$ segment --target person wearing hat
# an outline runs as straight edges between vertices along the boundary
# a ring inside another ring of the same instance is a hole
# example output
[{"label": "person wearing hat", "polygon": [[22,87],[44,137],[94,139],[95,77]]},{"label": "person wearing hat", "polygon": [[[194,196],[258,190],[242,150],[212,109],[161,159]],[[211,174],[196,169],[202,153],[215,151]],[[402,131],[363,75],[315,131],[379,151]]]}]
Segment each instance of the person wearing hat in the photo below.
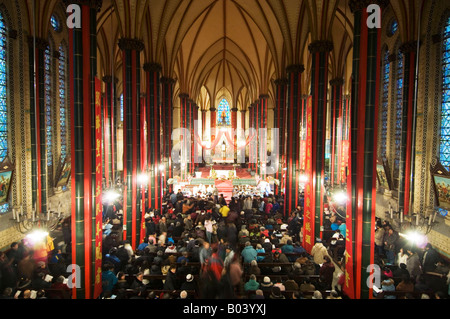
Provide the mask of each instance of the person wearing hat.
[{"label": "person wearing hat", "polygon": [[271,281],[270,277],[266,276],[263,278],[263,282],[260,285],[260,289],[264,291],[270,291],[273,286],[273,282]]},{"label": "person wearing hat", "polygon": [[181,285],[180,289],[182,290],[189,291],[197,291],[197,283],[192,274],[187,274],[185,278],[185,280]]},{"label": "person wearing hat", "polygon": [[281,292],[280,288],[277,286],[273,286],[271,289],[271,293],[269,297],[269,299],[286,299],[284,295]]}]

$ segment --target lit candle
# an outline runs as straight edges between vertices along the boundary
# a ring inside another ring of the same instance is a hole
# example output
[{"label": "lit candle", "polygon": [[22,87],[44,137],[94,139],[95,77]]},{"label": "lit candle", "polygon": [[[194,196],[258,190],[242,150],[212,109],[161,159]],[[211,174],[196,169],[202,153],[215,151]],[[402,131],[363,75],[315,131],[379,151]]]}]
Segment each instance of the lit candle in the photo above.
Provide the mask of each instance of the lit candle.
[{"label": "lit candle", "polygon": [[400,221],[402,224],[403,220],[403,211],[401,211],[400,214]]}]

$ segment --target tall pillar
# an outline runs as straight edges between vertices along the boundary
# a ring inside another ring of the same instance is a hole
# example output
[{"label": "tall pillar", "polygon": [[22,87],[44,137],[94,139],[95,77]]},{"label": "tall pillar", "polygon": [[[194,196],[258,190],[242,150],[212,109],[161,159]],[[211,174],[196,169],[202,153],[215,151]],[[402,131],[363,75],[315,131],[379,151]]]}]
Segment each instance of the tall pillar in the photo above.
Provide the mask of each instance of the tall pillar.
[{"label": "tall pillar", "polygon": [[346,248],[347,256],[346,265],[347,279],[344,289],[352,292],[357,299],[367,299],[372,298],[372,289],[367,285],[368,273],[366,268],[374,263],[374,236],[376,193],[376,179],[377,123],[380,83],[381,48],[380,50],[381,29],[367,27],[368,14],[366,8],[371,3],[378,4],[383,11],[390,1],[381,0],[375,1],[358,1],[350,0],[349,5],[354,15],[354,37],[351,118],[351,134],[350,138],[351,148],[350,173],[351,179],[349,193],[352,197],[347,204],[347,242]]},{"label": "tall pillar", "polygon": [[273,127],[279,130],[278,150],[276,150],[277,157],[276,161],[278,163],[274,178],[278,180],[280,183],[279,185],[275,185],[274,195],[281,195],[283,182],[283,178],[284,172],[283,173],[285,158],[285,146],[286,136],[285,132],[286,112],[286,96],[287,86],[288,82],[287,79],[275,79],[276,91],[276,106],[274,112],[274,123]]},{"label": "tall pillar", "polygon": [[238,138],[237,133],[237,115],[238,109],[239,108],[235,107],[230,110],[231,112],[231,116],[232,132],[234,132],[232,135],[232,136],[234,143],[234,163],[237,163],[237,149],[238,151],[237,142]]},{"label": "tall pillar", "polygon": [[244,164],[245,163],[246,149],[246,142],[245,144],[246,138],[245,132],[246,126],[246,110],[244,109],[240,111],[241,115],[241,125],[240,129],[241,131],[240,140],[241,140],[243,144],[239,145],[239,147],[238,149],[240,153],[238,157],[239,159],[238,163],[240,164]]},{"label": "tall pillar", "polygon": [[94,186],[96,181],[96,168],[94,164],[96,156],[95,129],[95,80],[97,63],[96,58],[97,51],[96,32],[97,12],[101,9],[102,1],[76,1],[81,7],[81,29],[69,29],[69,49],[70,83],[71,92],[70,101],[71,117],[72,121],[71,126],[71,206],[72,216],[71,220],[72,238],[72,263],[81,267],[75,275],[75,281],[79,283],[81,287],[76,286],[73,290],[73,298],[80,299],[89,299],[93,297],[94,291],[94,284],[98,283],[99,278],[98,273],[100,269],[96,268],[96,257],[102,258],[97,254],[96,232],[102,230],[97,228],[95,209],[96,203],[95,199],[97,191]]},{"label": "tall pillar", "polygon": [[331,156],[330,171],[331,185],[339,184],[339,160],[340,156],[339,152],[341,141],[339,140],[340,136],[339,131],[340,133],[340,124],[342,104],[342,91],[344,80],[341,78],[335,78],[330,81],[331,91],[331,119],[332,123],[331,138]]},{"label": "tall pillar", "polygon": [[143,67],[146,75],[146,108],[147,130],[147,167],[149,176],[148,189],[148,208],[161,209],[161,176],[162,172],[159,168],[161,161],[161,136],[160,132],[161,128],[160,92],[160,79],[161,65],[154,63],[145,63]]},{"label": "tall pillar", "polygon": [[46,137],[46,123],[45,118],[46,114],[45,93],[45,51],[50,48],[47,40],[39,38],[35,38],[29,37],[29,44],[30,78],[30,103],[31,143],[32,165],[32,197],[36,214],[43,214],[47,212],[47,207],[48,175]]},{"label": "tall pillar", "polygon": [[125,184],[123,214],[123,222],[126,227],[124,231],[124,240],[128,240],[134,250],[139,242],[141,213],[140,215],[141,204],[138,198],[137,176],[140,174],[141,167],[140,163],[141,157],[140,153],[141,151],[140,139],[141,133],[140,120],[140,76],[141,72],[140,57],[140,52],[144,49],[144,45],[142,41],[136,39],[126,38],[119,39],[119,47],[122,51],[123,67],[123,74],[124,100],[123,104],[124,112],[123,130],[124,150],[124,178]]},{"label": "tall pillar", "polygon": [[180,100],[180,127],[183,131],[181,136],[182,140],[180,141],[181,149],[181,159],[180,163],[181,179],[186,181],[189,170],[189,163],[190,158],[189,158],[191,146],[189,124],[190,126],[190,118],[189,120],[190,112],[190,108],[189,95],[185,93],[181,93],[179,96]]},{"label": "tall pillar", "polygon": [[195,174],[195,170],[199,165],[202,161],[202,148],[198,141],[199,134],[198,117],[199,111],[199,107],[194,101],[193,108],[193,122],[192,126],[193,128],[192,135],[193,159],[192,172],[193,176]]},{"label": "tall pillar", "polygon": [[265,94],[261,94],[259,97],[259,106],[260,110],[259,127],[260,128],[259,135],[259,140],[260,162],[261,163],[260,168],[260,172],[261,178],[266,179],[266,172],[268,163],[267,162],[267,146],[268,134],[267,130],[268,102],[269,95]]},{"label": "tall pillar", "polygon": [[202,125],[201,140],[203,141],[205,137],[206,125],[206,116],[207,110],[202,109],[201,111],[202,117]]},{"label": "tall pillar", "polygon": [[211,104],[210,111],[210,131],[211,139],[211,143],[212,145],[214,141],[216,136],[217,131],[216,133],[217,114],[217,109],[213,106]]},{"label": "tall pillar", "polygon": [[399,186],[398,191],[399,211],[403,210],[403,214],[408,215],[411,208],[411,198],[414,193],[411,189],[411,175],[414,170],[414,156],[412,146],[414,136],[413,132],[414,108],[416,104],[415,85],[417,46],[417,41],[411,41],[400,46],[400,50],[404,59],[403,64],[404,68],[403,87],[402,127],[401,140],[401,154],[399,164]]},{"label": "tall pillar", "polygon": [[256,103],[252,103],[249,108],[250,112],[250,125],[249,127],[253,136],[253,138],[250,144],[249,149],[249,158],[250,166],[252,171],[257,172],[258,160],[258,152],[257,148],[258,138],[257,132],[258,128],[256,119],[257,113],[257,107]]},{"label": "tall pillar", "polygon": [[324,179],[326,174],[325,169],[325,145],[326,131],[328,79],[328,63],[329,53],[333,48],[333,44],[328,41],[315,41],[309,45],[309,50],[312,56],[311,85],[312,105],[313,109],[312,118],[312,130],[313,134],[312,145],[312,162],[313,184],[314,200],[312,201],[315,205],[314,214],[315,225],[314,232],[316,238],[322,238],[321,227],[323,224],[323,211]]},{"label": "tall pillar", "polygon": [[115,87],[118,79],[108,75],[101,78],[105,84],[105,106],[104,110],[105,120],[104,119],[105,127],[105,165],[107,168],[105,170],[107,181],[107,188],[114,184],[115,176],[115,157],[116,129],[116,123],[115,119],[116,109],[115,105],[116,97],[116,91]]},{"label": "tall pillar", "polygon": [[288,79],[287,90],[287,107],[286,114],[288,114],[286,128],[286,150],[285,154],[286,158],[286,180],[285,187],[284,216],[286,217],[290,215],[298,205],[299,193],[299,173],[298,175],[299,165],[300,135],[301,111],[302,107],[301,88],[301,77],[304,70],[304,65],[292,65],[287,68]]},{"label": "tall pillar", "polygon": [[172,165],[173,163],[171,153],[173,145],[172,137],[173,123],[173,88],[175,81],[174,79],[166,77],[162,77],[161,80],[162,89],[161,90],[161,121],[163,133],[162,147],[163,151],[163,159],[165,168],[163,181],[164,189],[169,188],[169,190],[173,190],[172,186],[167,184],[167,180],[173,177],[173,172]]}]

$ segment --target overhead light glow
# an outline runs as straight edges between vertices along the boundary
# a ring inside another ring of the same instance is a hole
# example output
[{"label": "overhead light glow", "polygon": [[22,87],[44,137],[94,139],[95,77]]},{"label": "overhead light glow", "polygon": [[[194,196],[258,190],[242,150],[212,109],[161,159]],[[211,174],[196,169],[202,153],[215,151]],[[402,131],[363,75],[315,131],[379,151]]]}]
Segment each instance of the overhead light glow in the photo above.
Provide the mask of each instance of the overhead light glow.
[{"label": "overhead light glow", "polygon": [[335,193],[333,197],[336,203],[341,204],[347,203],[346,202],[348,198],[347,195],[344,191],[340,191],[336,193]]},{"label": "overhead light glow", "polygon": [[33,243],[37,243],[43,241],[49,234],[49,233],[43,230],[37,229],[30,233],[26,236],[29,241]]},{"label": "overhead light glow", "polygon": [[405,238],[409,241],[410,244],[413,244],[421,248],[425,247],[428,241],[426,236],[416,231],[412,231],[410,232],[405,234],[401,233],[399,233],[399,235]]},{"label": "overhead light glow", "polygon": [[103,197],[104,201],[111,203],[115,201],[116,199],[120,197],[120,194],[115,191],[111,190],[104,192]]}]

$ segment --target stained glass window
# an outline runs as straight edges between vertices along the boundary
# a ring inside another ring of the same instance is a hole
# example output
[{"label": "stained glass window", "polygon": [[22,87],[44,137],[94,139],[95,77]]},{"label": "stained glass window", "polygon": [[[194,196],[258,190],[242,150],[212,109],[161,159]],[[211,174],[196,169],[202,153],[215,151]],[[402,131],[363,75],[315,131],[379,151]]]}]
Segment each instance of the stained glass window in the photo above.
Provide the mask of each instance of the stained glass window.
[{"label": "stained glass window", "polygon": [[60,104],[59,111],[60,109],[59,119],[60,123],[61,155],[61,161],[64,161],[67,155],[67,117],[66,94],[66,51],[62,45],[60,45],[59,50],[59,96]]},{"label": "stained glass window", "polygon": [[227,100],[223,98],[219,104],[217,111],[217,121],[218,125],[227,126],[231,126],[231,113],[229,104]]},{"label": "stained glass window", "polygon": [[51,104],[51,62],[50,49],[48,45],[44,53],[44,81],[45,93],[44,97],[45,109],[45,118],[46,140],[47,164],[49,166],[53,165],[52,156],[52,120],[51,111],[52,113]]},{"label": "stained glass window", "polygon": [[381,134],[380,153],[382,157],[386,157],[387,132],[388,122],[388,107],[389,93],[390,73],[390,69],[389,52],[387,49],[384,54],[383,61],[383,78],[381,114]]},{"label": "stained glass window", "polygon": [[398,185],[400,159],[401,155],[401,149],[402,127],[403,91],[403,55],[400,50],[397,57],[397,65],[396,76],[397,74],[396,83],[396,103],[395,112],[396,110],[395,119],[395,148],[394,171],[394,187],[396,188]]},{"label": "stained glass window", "polygon": [[0,12],[0,162],[4,160],[8,153],[8,133],[7,126],[8,128],[7,105],[7,41],[6,28],[3,17]]},{"label": "stained glass window", "polygon": [[391,36],[395,34],[397,32],[398,28],[398,24],[397,20],[393,19],[391,23],[390,24],[388,31],[388,35]]},{"label": "stained glass window", "polygon": [[[2,14],[0,11],[0,163],[7,157],[8,153],[8,123],[7,100],[7,32],[5,22]],[[9,203],[4,203],[6,204],[0,205],[0,213],[4,213],[8,211],[9,207]]]},{"label": "stained glass window", "polygon": [[120,121],[123,122],[124,120],[124,97],[122,93],[120,96]]},{"label": "stained glass window", "polygon": [[59,20],[53,15],[52,14],[50,21],[51,24],[54,30],[58,32],[61,30]]},{"label": "stained glass window", "polygon": [[445,25],[443,39],[442,68],[442,94],[441,117],[440,142],[440,151],[439,156],[441,164],[448,170],[450,169],[450,16]]}]

